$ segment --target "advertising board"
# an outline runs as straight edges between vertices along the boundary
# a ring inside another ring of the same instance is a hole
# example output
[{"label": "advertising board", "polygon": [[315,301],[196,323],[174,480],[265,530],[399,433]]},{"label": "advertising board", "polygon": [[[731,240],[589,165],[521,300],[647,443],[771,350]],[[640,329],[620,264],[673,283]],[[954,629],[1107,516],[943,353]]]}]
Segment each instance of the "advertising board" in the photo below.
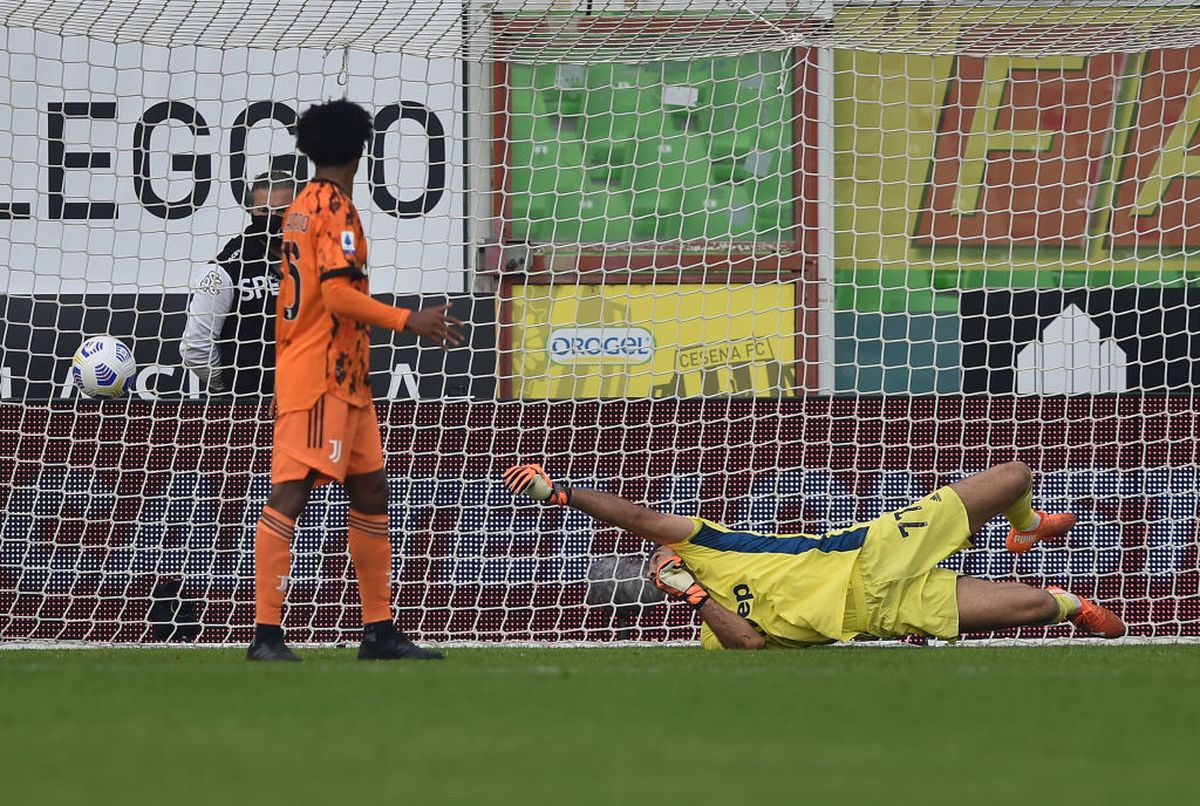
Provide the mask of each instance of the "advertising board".
[{"label": "advertising board", "polygon": [[[70,361],[80,343],[89,336],[105,334],[119,338],[131,348],[138,366],[132,393],[138,399],[202,399],[208,396],[196,374],[182,365],[179,344],[185,328],[188,297],[182,294],[99,294],[23,297],[0,295],[0,318],[4,323],[4,341],[0,351],[0,399],[35,401],[70,399],[80,395],[70,376]],[[378,328],[372,328],[371,379],[375,399],[433,399],[466,398],[491,399],[495,392],[495,302],[487,295],[439,294],[426,297],[375,295],[380,301],[413,309],[450,302],[452,314],[464,322],[465,344],[448,351],[418,340],[410,334],[397,334]]]},{"label": "advertising board", "polygon": [[527,399],[596,398],[619,397],[639,398],[715,396],[777,397],[795,394],[797,359],[805,354],[798,340],[797,286],[793,283],[729,284],[662,284],[540,285],[510,284],[502,330],[501,375],[509,396]]},{"label": "advertising board", "polygon": [[376,131],[360,168],[354,197],[369,240],[374,293],[464,291],[463,103],[458,59],[356,51],[329,53],[308,49],[168,48],[0,28],[0,50],[7,66],[0,76],[0,112],[6,122],[0,161],[0,290],[9,294],[168,293],[187,289],[195,265],[212,259],[222,242],[246,226],[242,202],[246,181],[269,169],[293,169],[306,178],[312,171],[293,146],[297,115],[313,102],[345,96],[367,107]]},{"label": "advertising board", "polygon": [[[675,512],[760,531],[818,533],[902,507],[940,486],[1004,460],[1025,459],[1035,470],[1038,506],[1077,514],[1080,522],[1067,539],[1046,543],[1019,557],[1002,548],[1007,526],[998,518],[947,565],[966,574],[1061,586],[1116,603],[1135,635],[1199,636],[1197,541],[1200,442],[1198,416],[1181,401],[1147,396],[1038,398],[941,396],[937,398],[467,403],[397,402],[380,406],[388,464],[397,604],[402,626],[423,638],[439,640],[612,640],[614,607],[586,605],[589,569],[602,558],[647,556],[649,544],[570,509],[515,503],[498,478],[514,462],[541,459],[553,475]],[[40,406],[0,403],[0,614],[0,637],[148,641],[150,593],[166,579],[179,582],[182,597],[195,603],[201,641],[248,641],[253,620],[253,524],[269,494],[270,423],[258,420],[256,408],[220,412],[201,404],[133,401]],[[295,640],[341,641],[358,629],[353,573],[344,547],[345,495],[332,484],[318,491],[298,526],[287,619]],[[697,625],[687,605],[639,608],[630,638],[695,638]]]}]

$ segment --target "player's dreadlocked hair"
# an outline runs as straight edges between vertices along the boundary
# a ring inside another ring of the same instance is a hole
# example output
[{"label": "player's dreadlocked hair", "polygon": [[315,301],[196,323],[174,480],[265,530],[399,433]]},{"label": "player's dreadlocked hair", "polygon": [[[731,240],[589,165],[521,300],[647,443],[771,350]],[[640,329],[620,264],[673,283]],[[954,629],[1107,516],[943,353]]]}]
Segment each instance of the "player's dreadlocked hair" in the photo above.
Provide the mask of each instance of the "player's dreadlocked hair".
[{"label": "player's dreadlocked hair", "polygon": [[297,149],[306,155],[318,166],[346,164],[355,161],[362,155],[365,145],[372,133],[372,122],[369,114],[363,107],[346,99],[338,99],[311,106],[300,116],[297,125]]}]

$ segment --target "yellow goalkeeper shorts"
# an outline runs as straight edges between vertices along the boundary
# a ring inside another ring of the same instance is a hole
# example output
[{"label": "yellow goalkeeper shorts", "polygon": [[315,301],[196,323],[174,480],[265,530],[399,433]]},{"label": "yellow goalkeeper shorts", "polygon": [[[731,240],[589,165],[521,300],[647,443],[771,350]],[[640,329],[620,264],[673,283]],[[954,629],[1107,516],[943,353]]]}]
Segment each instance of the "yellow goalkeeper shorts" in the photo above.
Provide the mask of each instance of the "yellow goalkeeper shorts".
[{"label": "yellow goalkeeper shorts", "polygon": [[956,590],[958,573],[937,567],[938,563],[970,544],[971,534],[966,510],[956,493],[947,486],[905,508],[884,514],[872,523],[862,549],[852,569],[845,624],[848,630],[885,638],[915,634],[953,640],[960,633]]}]

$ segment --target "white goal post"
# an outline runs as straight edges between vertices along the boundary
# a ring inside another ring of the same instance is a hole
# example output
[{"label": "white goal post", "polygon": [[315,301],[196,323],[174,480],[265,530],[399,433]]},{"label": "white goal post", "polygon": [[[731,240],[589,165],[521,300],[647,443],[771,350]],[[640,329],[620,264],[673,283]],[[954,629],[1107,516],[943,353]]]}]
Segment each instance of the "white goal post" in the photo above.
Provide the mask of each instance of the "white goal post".
[{"label": "white goal post", "polygon": [[[504,0],[198,2],[0,0],[0,641],[248,641],[253,619],[253,529],[269,488],[271,407],[237,326],[222,330],[211,355],[234,393],[215,393],[183,343],[192,296],[205,290],[217,253],[248,226],[246,200],[264,172],[311,173],[293,144],[295,118],[308,104],[343,95],[367,107],[376,128],[354,194],[369,239],[372,294],[407,307],[446,301],[467,324],[467,344],[449,352],[377,332],[370,361],[390,474],[396,612],[401,626],[424,641],[691,641],[698,627],[689,608],[667,604],[643,578],[646,544],[577,513],[515,505],[497,478],[514,461],[540,461],[555,475],[662,508],[763,532],[816,532],[867,519],[1002,460],[1027,461],[1042,508],[1075,512],[1081,523],[1067,539],[1008,555],[999,522],[948,565],[975,576],[1062,585],[1110,604],[1140,639],[1174,641],[1200,636],[1198,527],[1200,434],[1200,9],[1172,0],[888,2],[816,0]],[[285,626],[297,641],[347,641],[360,627],[342,492],[322,487],[298,527]],[[140,369],[125,401],[83,398],[70,379],[70,359],[83,339],[108,333],[131,346]],[[279,284],[268,271],[227,279],[237,313],[269,318]],[[1074,633],[1060,625],[973,638],[1058,640]]]}]

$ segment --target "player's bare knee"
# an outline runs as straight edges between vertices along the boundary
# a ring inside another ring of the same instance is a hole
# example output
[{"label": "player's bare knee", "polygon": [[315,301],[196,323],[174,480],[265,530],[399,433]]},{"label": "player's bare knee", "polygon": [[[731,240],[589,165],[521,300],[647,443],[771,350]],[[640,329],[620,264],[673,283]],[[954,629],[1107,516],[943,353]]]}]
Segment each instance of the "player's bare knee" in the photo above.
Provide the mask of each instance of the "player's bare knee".
[{"label": "player's bare knee", "polygon": [[294,520],[299,517],[307,502],[309,488],[299,485],[284,483],[273,486],[267,501],[268,506],[286,517]]},{"label": "player's bare knee", "polygon": [[1002,484],[1005,491],[1004,497],[1014,501],[1028,490],[1032,481],[1032,471],[1026,463],[1018,460],[1005,463],[995,468],[1000,477],[997,481]]},{"label": "player's bare knee", "polygon": [[364,514],[386,514],[388,506],[388,488],[386,475],[382,472],[347,478],[347,491],[349,496],[351,508]]},{"label": "player's bare knee", "polygon": [[371,495],[350,503],[351,507],[356,511],[369,515],[378,515],[387,514],[387,499],[386,495],[380,496]]},{"label": "player's bare knee", "polygon": [[362,493],[351,498],[350,503],[351,508],[360,513],[372,515],[387,514],[387,497],[386,488],[382,494],[376,491],[372,491],[368,493]]}]

